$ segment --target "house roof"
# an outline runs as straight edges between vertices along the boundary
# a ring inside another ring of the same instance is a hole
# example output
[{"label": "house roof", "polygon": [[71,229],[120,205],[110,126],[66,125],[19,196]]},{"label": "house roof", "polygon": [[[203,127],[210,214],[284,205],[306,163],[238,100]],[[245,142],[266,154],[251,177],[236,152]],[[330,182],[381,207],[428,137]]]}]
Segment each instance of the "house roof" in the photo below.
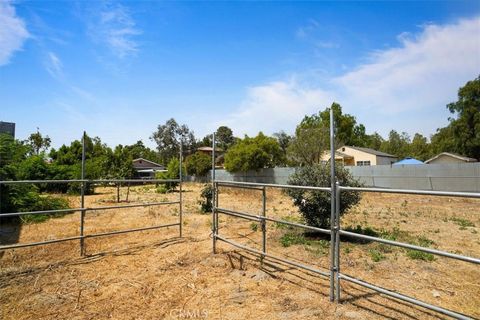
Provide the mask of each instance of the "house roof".
[{"label": "house roof", "polygon": [[413,165],[424,164],[423,162],[414,158],[410,157],[406,157],[406,158],[392,164],[395,165]]},{"label": "house roof", "polygon": [[132,161],[133,163],[141,161],[145,162],[152,165],[154,167],[159,167],[164,168],[164,166],[160,164],[154,162],[143,158],[137,158]]},{"label": "house roof", "polygon": [[386,153],[369,148],[360,147],[350,146],[345,146],[356,150],[371,154],[378,156],[386,157],[397,158],[396,156]]},{"label": "house roof", "polygon": [[[197,151],[201,151],[212,152],[214,148],[206,146],[205,147],[201,147],[197,148]],[[215,148],[215,151],[218,152],[222,152],[223,150],[219,148]]]},{"label": "house roof", "polygon": [[443,152],[435,156],[430,159],[426,160],[425,163],[429,163],[434,160],[438,158],[443,155],[452,157],[466,162],[477,162],[477,159],[464,156],[455,153],[447,152]]},{"label": "house roof", "polygon": [[342,158],[346,158],[349,159],[354,157],[352,156],[339,151],[335,151],[335,156],[338,156]]}]

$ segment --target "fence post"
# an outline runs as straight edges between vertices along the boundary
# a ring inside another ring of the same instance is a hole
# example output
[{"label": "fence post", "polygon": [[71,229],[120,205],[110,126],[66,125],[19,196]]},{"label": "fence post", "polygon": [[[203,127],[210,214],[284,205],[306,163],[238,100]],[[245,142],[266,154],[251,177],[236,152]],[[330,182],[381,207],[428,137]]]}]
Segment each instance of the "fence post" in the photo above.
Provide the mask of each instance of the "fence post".
[{"label": "fence post", "polygon": [[180,142],[180,156],[179,175],[179,181],[180,179],[179,186],[179,232],[179,236],[182,237],[182,232],[183,216],[183,212],[182,199],[183,201],[182,192],[182,176],[183,156],[183,149],[182,142]]},{"label": "fence post", "polygon": [[336,271],[336,302],[339,303],[341,298],[340,297],[340,290],[341,292],[340,283],[340,227],[341,229],[340,222],[340,210],[341,206],[340,204],[341,196],[341,192],[340,187],[338,180],[335,185],[336,193],[336,220],[335,229],[336,233],[335,248]]},{"label": "fence post", "polygon": [[120,201],[120,184],[121,183],[117,182],[117,203],[121,202]]},{"label": "fence post", "polygon": [[84,130],[82,140],[82,152],[81,175],[81,204],[80,227],[80,255],[83,256],[85,255],[85,250],[84,227],[84,223],[86,210],[85,207],[85,185],[86,185],[85,181],[83,181],[85,178],[85,155],[86,149],[85,151],[86,143],[86,133]]},{"label": "fence post", "polygon": [[217,186],[215,182],[215,131],[212,135],[212,172],[211,174],[212,186],[212,233],[213,249],[213,253],[216,254],[216,236],[217,228],[216,209],[217,203],[216,205],[216,200]]},{"label": "fence post", "polygon": [[[261,260],[262,265],[265,257],[266,251],[266,220],[264,219],[261,220],[262,238],[262,251],[264,255],[262,255]],[[262,215],[265,219],[266,215],[266,187],[264,186],[262,190]]]},{"label": "fence post", "polygon": [[335,204],[336,200],[335,191],[335,148],[334,125],[333,108],[330,108],[330,168],[331,186],[330,184],[331,192],[331,206],[330,229],[331,234],[330,253],[330,301],[334,302],[335,296],[335,292],[334,290],[335,282],[334,280],[336,272],[335,259],[335,242],[336,238],[335,221],[335,208],[336,208]]}]

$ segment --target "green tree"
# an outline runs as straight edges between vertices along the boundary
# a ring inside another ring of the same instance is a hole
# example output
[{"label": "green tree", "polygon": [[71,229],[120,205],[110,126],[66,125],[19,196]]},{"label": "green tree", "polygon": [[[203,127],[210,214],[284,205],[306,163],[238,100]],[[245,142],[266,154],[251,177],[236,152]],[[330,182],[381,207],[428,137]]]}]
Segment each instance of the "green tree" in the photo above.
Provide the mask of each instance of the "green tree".
[{"label": "green tree", "polygon": [[323,127],[297,127],[296,133],[287,149],[287,156],[290,163],[297,166],[301,166],[318,164],[320,163],[325,152],[329,147],[329,143],[328,139],[329,135],[328,129],[322,126]]},{"label": "green tree", "polygon": [[225,169],[230,172],[236,172],[252,170],[257,170],[263,168],[272,168],[282,161],[282,152],[280,146],[275,138],[265,136],[261,131],[257,136],[253,138],[246,136],[235,143],[225,154]]},{"label": "green tree", "polygon": [[455,152],[460,154],[478,159],[480,158],[480,76],[473,80],[469,81],[462,87],[458,90],[458,100],[447,105],[448,110],[455,116],[449,119],[450,123],[446,128],[439,129],[435,135],[431,139],[435,150],[440,151],[446,151]]},{"label": "green tree", "polygon": [[184,153],[192,152],[195,148],[196,143],[193,131],[189,130],[188,126],[184,125],[179,125],[172,117],[163,125],[159,125],[156,132],[153,133],[151,137],[157,144],[157,149],[159,153],[159,157],[162,164],[167,164],[173,157],[178,157],[180,150],[180,144],[182,144]]},{"label": "green tree", "polygon": [[233,145],[235,141],[232,130],[229,127],[225,126],[221,126],[217,129],[216,134],[216,141],[219,148],[226,152],[229,148],[229,147]]},{"label": "green tree", "polygon": [[32,150],[35,155],[39,155],[41,151],[45,151],[50,147],[51,143],[51,139],[47,136],[43,137],[44,136],[40,133],[38,128],[37,127],[37,132],[31,134],[27,140],[28,144],[31,146]]},{"label": "green tree", "polygon": [[[180,176],[179,172],[180,166],[180,162],[178,158],[172,158],[169,162],[167,166],[167,171],[165,172],[157,172],[156,175],[156,179],[160,179],[171,180],[179,179]],[[174,190],[177,186],[179,182],[165,182],[159,184],[163,185],[166,191],[170,191]]]},{"label": "green tree", "polygon": [[288,164],[287,158],[288,160],[287,154],[288,148],[292,141],[293,137],[288,134],[284,131],[283,130],[281,131],[273,134],[273,135],[277,140],[282,151],[282,163],[279,164],[283,166],[285,166],[289,165]]},{"label": "green tree", "polygon": [[211,157],[204,153],[200,152],[193,153],[195,154],[187,156],[185,160],[185,164],[186,170],[189,175],[201,176],[205,176],[212,167],[212,161]]},{"label": "green tree", "polygon": [[389,138],[382,143],[380,150],[387,153],[394,155],[400,158],[408,157],[410,153],[410,137],[405,131],[400,134],[395,130],[391,130],[389,134]]},{"label": "green tree", "polygon": [[430,150],[431,149],[426,137],[418,133],[416,133],[409,147],[410,152],[410,156],[411,156],[420,160],[424,161],[431,157],[432,154]]}]

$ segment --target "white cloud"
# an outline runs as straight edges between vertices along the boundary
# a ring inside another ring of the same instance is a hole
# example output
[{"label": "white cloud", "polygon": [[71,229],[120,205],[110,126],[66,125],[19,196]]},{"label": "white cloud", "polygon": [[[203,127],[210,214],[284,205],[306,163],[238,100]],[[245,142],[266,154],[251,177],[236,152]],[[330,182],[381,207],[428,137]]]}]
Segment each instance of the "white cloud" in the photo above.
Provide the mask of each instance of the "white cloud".
[{"label": "white cloud", "polygon": [[416,110],[441,107],[456,97],[456,92],[461,85],[479,75],[480,71],[480,18],[474,18],[443,26],[433,25],[427,25],[419,35],[413,36],[404,33],[398,36],[400,43],[399,47],[376,52],[370,58],[369,62],[334,80],[338,87],[342,101],[355,107],[366,108],[384,113],[393,114],[409,110]]},{"label": "white cloud", "polygon": [[24,21],[16,15],[16,12],[14,7],[9,0],[0,1],[0,66],[8,64],[13,55],[16,51],[21,50],[23,44],[29,36],[29,34],[26,28]]},{"label": "white cloud", "polygon": [[[445,104],[455,100],[458,88],[480,74],[480,18],[473,18],[442,26],[436,25],[426,25],[417,36],[404,33],[398,36],[399,47],[377,51],[369,57],[368,62],[340,76],[327,79],[317,79],[299,82],[294,80],[278,81],[250,88],[246,97],[237,110],[221,122],[231,126],[233,130],[239,134],[246,133],[253,134],[261,130],[271,133],[282,128],[291,131],[304,115],[316,112],[328,106],[334,101],[340,102],[347,112],[356,116],[367,125],[367,129],[379,131],[384,134],[393,128],[402,131],[433,133],[436,128],[443,125],[440,119],[446,118]],[[413,109],[417,115],[433,115],[427,119],[419,119],[411,116]],[[395,115],[388,118],[384,115]]]},{"label": "white cloud", "polygon": [[287,81],[272,82],[262,86],[253,87],[248,89],[247,97],[242,103],[238,111],[232,114],[224,120],[217,123],[220,125],[228,125],[238,134],[245,134],[255,135],[259,130],[269,134],[283,129],[288,130],[293,130],[296,124],[307,114],[313,113],[331,104],[333,97],[330,93],[317,88],[310,88],[301,83],[297,79],[293,78]]},{"label": "white cloud", "polygon": [[134,37],[142,33],[140,29],[138,28],[127,7],[120,4],[107,3],[102,8],[97,16],[96,21],[89,26],[90,32],[94,39],[107,45],[114,55],[121,59],[135,54],[138,50],[139,46]]},{"label": "white cloud", "polygon": [[55,53],[51,52],[48,52],[44,63],[47,71],[51,76],[57,79],[62,79],[63,77],[63,66],[62,62]]}]

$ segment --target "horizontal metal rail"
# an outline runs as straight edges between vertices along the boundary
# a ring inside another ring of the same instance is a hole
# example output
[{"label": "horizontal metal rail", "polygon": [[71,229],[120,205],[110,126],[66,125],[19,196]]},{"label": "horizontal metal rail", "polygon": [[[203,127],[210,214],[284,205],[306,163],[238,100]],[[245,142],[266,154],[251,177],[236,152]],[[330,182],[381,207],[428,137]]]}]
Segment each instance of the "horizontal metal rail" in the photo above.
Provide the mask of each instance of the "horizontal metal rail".
[{"label": "horizontal metal rail", "polygon": [[153,206],[166,205],[178,204],[181,202],[179,201],[173,201],[169,202],[162,202],[146,203],[138,204],[124,205],[114,206],[110,206],[90,207],[84,209],[87,211],[109,210],[112,209],[130,208],[141,207]]},{"label": "horizontal metal rail", "polygon": [[414,304],[449,316],[458,319],[466,320],[471,318],[465,315],[446,309],[427,303],[405,295],[401,294],[373,285],[369,283],[349,276],[341,273],[339,273],[338,276],[339,278],[373,290],[394,298]]},{"label": "horizontal metal rail", "polygon": [[139,182],[148,183],[159,183],[176,182],[180,182],[180,179],[99,179],[95,180],[79,179],[74,179],[70,180],[12,180],[0,181],[0,185],[27,184],[53,184],[76,183],[80,183],[84,182],[89,183],[135,183]]},{"label": "horizontal metal rail", "polygon": [[133,232],[143,231],[156,229],[169,227],[176,226],[177,226],[181,223],[176,223],[168,224],[155,226],[138,228],[132,229],[123,230],[107,232],[102,233],[90,234],[84,236],[84,238],[89,238],[105,236],[112,235],[128,233]]},{"label": "horizontal metal rail", "polygon": [[385,193],[406,194],[422,195],[443,196],[460,197],[473,198],[480,198],[480,193],[460,192],[436,191],[419,190],[401,189],[374,188],[359,187],[355,187],[339,186],[340,191],[348,191],[371,192]]},{"label": "horizontal metal rail", "polygon": [[341,230],[339,230],[340,235],[344,235],[361,239],[378,242],[386,244],[405,248],[414,250],[421,251],[432,254],[446,257],[459,260],[476,264],[480,264],[480,259],[461,255],[451,253],[439,250],[428,248],[410,244],[389,240],[371,236],[364,235],[352,232]]},{"label": "horizontal metal rail", "polygon": [[305,229],[323,233],[326,234],[331,234],[331,230],[325,229],[320,228],[291,222],[284,220],[267,217],[264,217],[265,220],[288,225]]},{"label": "horizontal metal rail", "polygon": [[330,230],[309,226],[299,223],[292,222],[284,220],[266,217],[243,212],[220,208],[214,208],[217,212],[236,217],[256,221],[260,221],[264,220],[279,223],[285,224],[291,226],[319,232],[327,234],[330,234]]},{"label": "horizontal metal rail", "polygon": [[248,213],[239,212],[231,210],[220,208],[215,208],[213,209],[217,211],[216,212],[224,214],[231,216],[242,218],[248,220],[250,220],[260,222],[261,220],[260,216],[248,214]]},{"label": "horizontal metal rail", "polygon": [[85,182],[94,183],[100,183],[98,184],[105,183],[159,183],[176,182],[180,183],[180,179],[98,179],[96,180],[88,180]]},{"label": "horizontal metal rail", "polygon": [[79,183],[86,182],[89,180],[76,179],[72,179],[74,180],[10,180],[0,181],[0,185],[6,185],[25,184],[56,184],[75,183]]},{"label": "horizontal metal rail", "polygon": [[290,222],[285,220],[277,219],[264,216],[257,215],[253,215],[248,213],[240,212],[222,208],[214,208],[217,212],[232,216],[260,222],[260,221],[264,220],[279,223],[288,225],[305,229],[320,232],[326,234],[330,234],[331,232],[330,230],[314,227],[302,224]]},{"label": "horizontal metal rail", "polygon": [[0,219],[6,217],[20,216],[27,215],[40,215],[44,214],[46,215],[50,214],[63,213],[71,213],[85,210],[87,209],[77,208],[72,208],[68,209],[60,209],[52,210],[34,211],[26,212],[6,213],[0,213]]},{"label": "horizontal metal rail", "polygon": [[220,186],[241,186],[264,187],[272,188],[291,189],[297,189],[317,191],[326,191],[331,192],[331,188],[329,187],[320,187],[304,186],[292,185],[272,184],[258,183],[244,182],[230,181],[216,180],[215,183]]},{"label": "horizontal metal rail", "polygon": [[218,186],[221,186],[229,188],[234,188],[245,189],[254,190],[263,191],[263,189],[262,187],[248,186],[244,185],[228,184],[222,184]]},{"label": "horizontal metal rail", "polygon": [[14,249],[19,248],[36,246],[50,244],[61,242],[76,240],[78,240],[82,238],[81,236],[75,236],[73,237],[65,238],[49,240],[46,241],[29,243],[19,244],[6,245],[0,246],[0,252],[1,250]]},{"label": "horizontal metal rail", "polygon": [[231,240],[221,237],[223,236],[215,235],[216,239],[217,239],[244,250],[247,251],[275,260],[280,261],[286,264],[306,270],[323,276],[327,278],[330,278],[330,274],[329,272],[325,272],[299,263],[288,260],[266,253],[237,243]]},{"label": "horizontal metal rail", "polygon": [[46,215],[50,214],[63,213],[71,213],[81,211],[94,211],[116,209],[128,208],[143,207],[165,205],[179,204],[180,201],[173,201],[169,202],[156,202],[152,203],[132,204],[128,205],[108,206],[82,208],[61,209],[38,211],[24,212],[10,213],[0,214],[0,219],[6,217],[18,216],[29,215],[40,215],[44,214]]}]

